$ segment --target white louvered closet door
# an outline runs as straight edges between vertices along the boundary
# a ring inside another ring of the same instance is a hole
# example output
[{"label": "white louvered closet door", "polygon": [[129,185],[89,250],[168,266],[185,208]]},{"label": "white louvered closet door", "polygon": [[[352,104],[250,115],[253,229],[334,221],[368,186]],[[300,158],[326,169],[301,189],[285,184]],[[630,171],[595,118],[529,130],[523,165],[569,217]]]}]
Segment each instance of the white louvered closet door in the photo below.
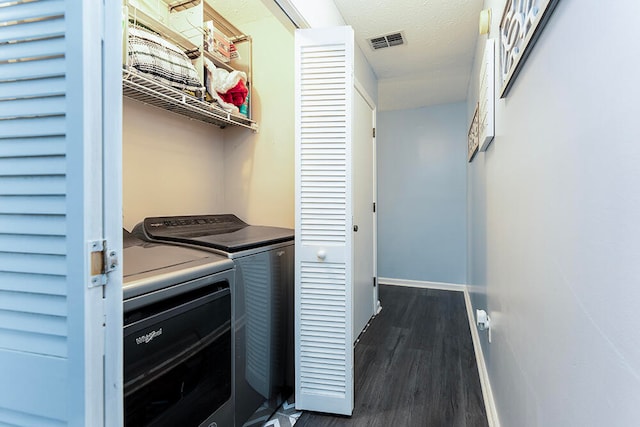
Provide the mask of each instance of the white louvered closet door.
[{"label": "white louvered closet door", "polygon": [[[115,278],[104,294],[101,286],[92,286],[90,262],[91,242],[109,238],[104,229],[120,227],[120,178],[113,179],[114,204],[103,202],[103,169],[119,175],[121,169],[111,170],[112,163],[103,164],[103,139],[114,133],[111,144],[121,145],[119,60],[121,6],[116,1],[106,7],[102,1],[24,0],[0,0],[0,425],[25,426],[88,426],[119,425],[122,416],[121,370],[114,360],[121,357],[122,328],[116,333],[122,315],[121,282]],[[114,306],[115,334],[107,344],[104,323],[113,320],[105,306],[119,299]],[[115,57],[115,73],[102,68],[107,56]],[[107,109],[103,105],[103,96],[115,99]],[[105,207],[114,208],[109,218],[102,217]],[[103,38],[102,30],[110,32],[110,40]],[[121,237],[109,241],[117,247]],[[110,14],[109,26],[104,16],[107,10]],[[109,129],[103,128],[103,121],[109,121]],[[105,360],[105,343],[110,353]],[[110,150],[107,157],[118,159]]]},{"label": "white louvered closet door", "polygon": [[296,404],[298,409],[348,415],[352,415],[353,405],[352,269],[353,258],[352,243],[351,144],[352,136],[354,36],[351,27],[296,30],[296,223],[295,270]]}]

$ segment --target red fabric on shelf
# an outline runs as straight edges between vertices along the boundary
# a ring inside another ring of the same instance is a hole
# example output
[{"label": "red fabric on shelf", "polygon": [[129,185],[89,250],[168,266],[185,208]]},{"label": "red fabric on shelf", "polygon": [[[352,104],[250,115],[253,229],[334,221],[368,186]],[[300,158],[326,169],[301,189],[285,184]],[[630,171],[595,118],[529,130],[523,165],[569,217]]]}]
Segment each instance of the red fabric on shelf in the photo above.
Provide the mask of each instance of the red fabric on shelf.
[{"label": "red fabric on shelf", "polygon": [[245,85],[241,78],[235,86],[225,93],[219,93],[220,96],[225,102],[230,103],[239,107],[243,104],[248,94],[248,90]]}]

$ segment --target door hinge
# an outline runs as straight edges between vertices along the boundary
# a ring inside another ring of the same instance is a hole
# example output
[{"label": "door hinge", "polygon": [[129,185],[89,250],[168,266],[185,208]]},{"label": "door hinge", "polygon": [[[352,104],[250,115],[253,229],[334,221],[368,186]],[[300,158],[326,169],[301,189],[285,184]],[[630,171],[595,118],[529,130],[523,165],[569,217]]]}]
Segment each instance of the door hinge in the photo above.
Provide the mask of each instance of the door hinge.
[{"label": "door hinge", "polygon": [[375,277],[373,277],[373,287],[375,288],[377,285],[377,278]]},{"label": "door hinge", "polygon": [[91,278],[89,287],[103,286],[107,284],[108,280],[107,274],[112,271],[115,270],[119,263],[117,251],[108,249],[107,240],[89,241],[90,262],[91,270]]},{"label": "door hinge", "polygon": [[374,126],[372,134],[374,139],[376,136],[376,129]]},{"label": "door hinge", "polygon": [[373,202],[373,211],[375,214],[376,210],[376,204],[377,203]]}]

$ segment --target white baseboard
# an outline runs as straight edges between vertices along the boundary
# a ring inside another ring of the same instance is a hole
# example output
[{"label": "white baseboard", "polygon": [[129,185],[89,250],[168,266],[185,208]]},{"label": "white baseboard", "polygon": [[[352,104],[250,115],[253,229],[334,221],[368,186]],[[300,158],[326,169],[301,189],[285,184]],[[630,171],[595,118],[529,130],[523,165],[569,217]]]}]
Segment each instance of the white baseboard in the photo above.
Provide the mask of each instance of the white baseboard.
[{"label": "white baseboard", "polygon": [[464,289],[464,296],[475,355],[482,391],[487,417],[489,427],[500,427],[500,425],[490,383],[489,377],[478,332],[476,325],[473,307],[472,306],[468,289]]},{"label": "white baseboard", "polygon": [[379,277],[378,279],[378,283],[384,285],[415,287],[429,289],[444,290],[451,291],[464,292],[466,289],[466,285],[440,282],[421,281],[402,279],[385,278]]},{"label": "white baseboard", "polygon": [[387,285],[413,287],[450,291],[463,292],[476,360],[489,427],[500,427],[499,421],[487,370],[478,332],[475,322],[475,317],[467,285],[438,282],[421,281],[402,279],[385,278],[379,277],[377,282],[382,285]]}]

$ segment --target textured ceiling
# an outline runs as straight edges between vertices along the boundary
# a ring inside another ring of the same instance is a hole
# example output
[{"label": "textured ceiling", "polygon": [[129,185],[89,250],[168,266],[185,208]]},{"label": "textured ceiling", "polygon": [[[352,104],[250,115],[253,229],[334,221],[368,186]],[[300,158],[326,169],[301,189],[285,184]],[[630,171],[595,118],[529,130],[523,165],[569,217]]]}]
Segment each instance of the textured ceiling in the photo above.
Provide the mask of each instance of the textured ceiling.
[{"label": "textured ceiling", "polygon": [[[354,28],[356,39],[378,78],[378,106],[380,111],[413,108],[465,100],[478,31],[478,20],[483,0],[334,0],[345,21]],[[404,30],[406,45],[373,51],[365,39]]]},{"label": "textured ceiling", "polygon": [[[468,86],[477,36],[479,15],[484,0],[334,0],[345,21],[354,28],[356,41],[361,48],[378,79],[378,107],[379,111],[414,108],[460,101],[465,100]],[[241,30],[245,23],[273,17],[273,10],[269,10],[261,0],[205,0]],[[373,51],[365,40],[371,37],[392,33],[404,30],[406,45]]]}]

